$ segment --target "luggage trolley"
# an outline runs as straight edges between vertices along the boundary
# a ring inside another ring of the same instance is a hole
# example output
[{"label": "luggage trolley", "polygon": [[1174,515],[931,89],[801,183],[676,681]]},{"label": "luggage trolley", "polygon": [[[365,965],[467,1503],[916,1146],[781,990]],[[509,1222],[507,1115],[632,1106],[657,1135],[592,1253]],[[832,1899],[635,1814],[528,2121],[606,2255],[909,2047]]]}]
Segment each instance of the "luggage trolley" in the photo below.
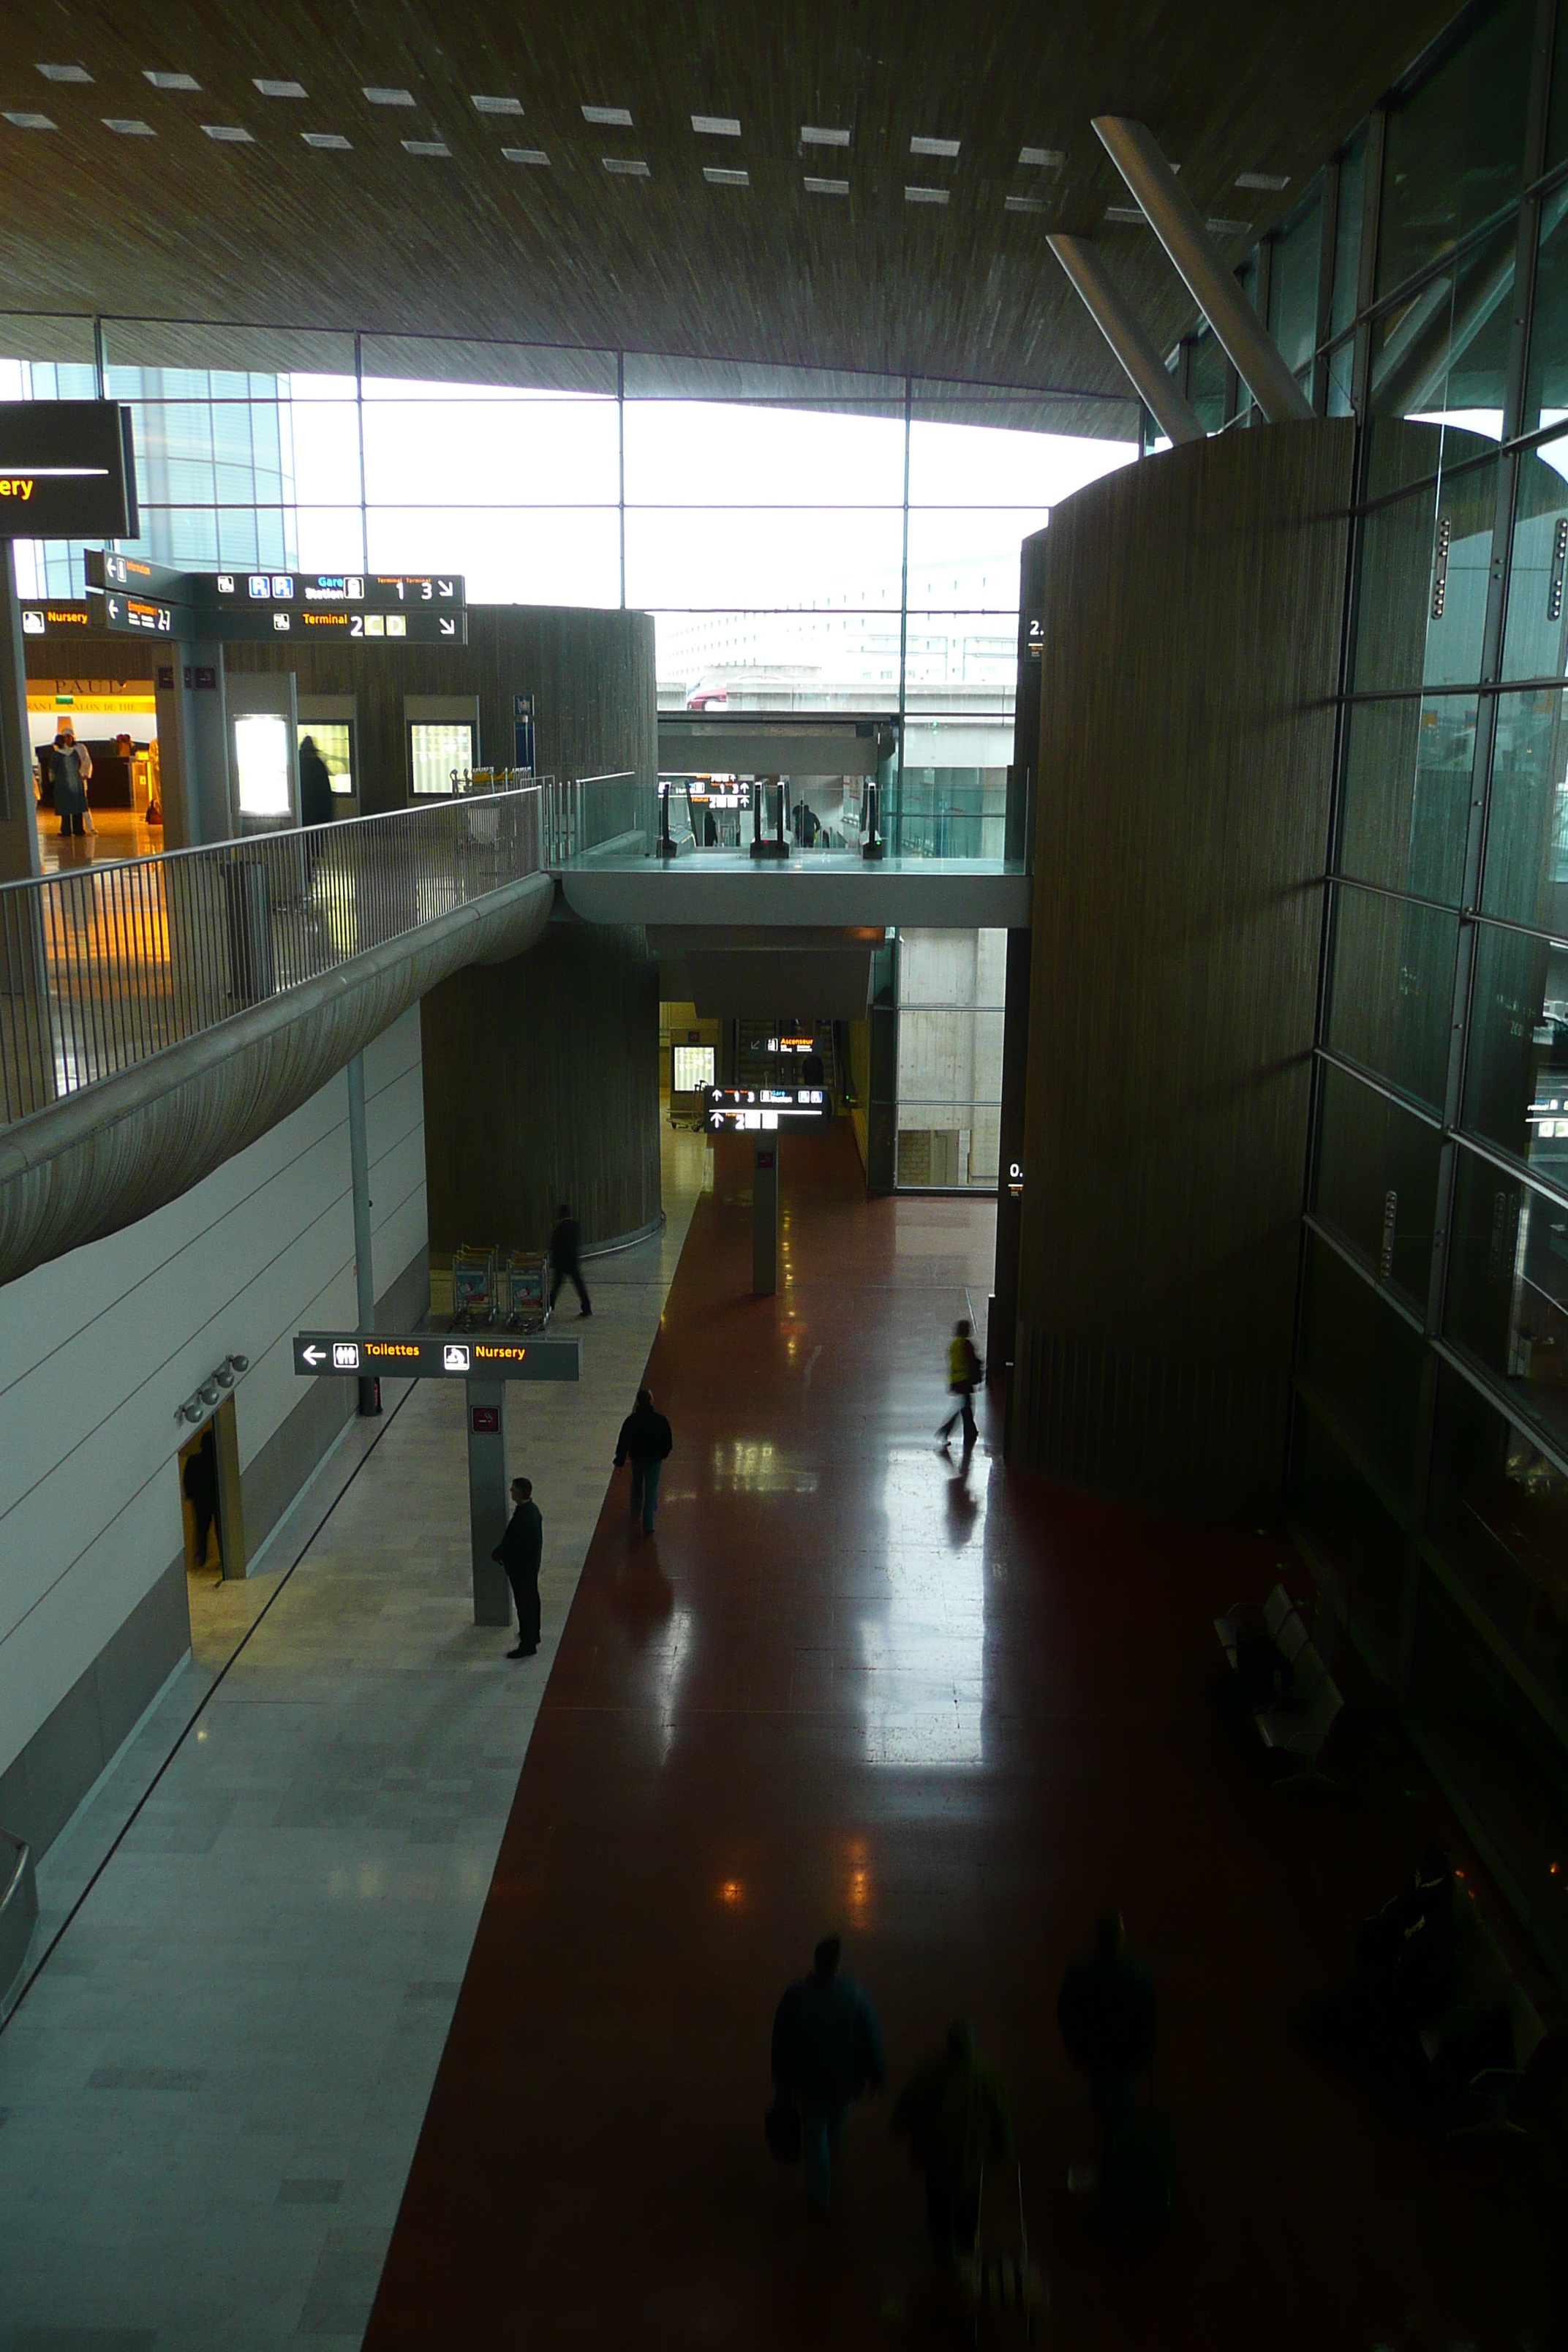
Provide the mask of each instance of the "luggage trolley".
[{"label": "luggage trolley", "polygon": [[533,1331],[542,1330],[550,1319],[548,1280],[549,1264],[546,1253],[513,1250],[508,1256],[503,1273],[508,1328]]},{"label": "luggage trolley", "polygon": [[497,1317],[497,1270],[498,1252],[494,1244],[487,1248],[464,1244],[454,1252],[452,1265],[454,1328],[469,1328],[476,1322],[494,1323]]}]

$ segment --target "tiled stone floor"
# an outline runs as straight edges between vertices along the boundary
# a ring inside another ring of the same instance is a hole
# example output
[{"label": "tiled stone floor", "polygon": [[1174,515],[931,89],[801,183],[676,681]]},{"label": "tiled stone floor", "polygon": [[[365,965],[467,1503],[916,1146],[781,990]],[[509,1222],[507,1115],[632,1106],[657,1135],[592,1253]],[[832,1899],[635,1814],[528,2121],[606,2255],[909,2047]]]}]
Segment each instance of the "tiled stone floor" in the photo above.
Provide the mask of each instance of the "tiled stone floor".
[{"label": "tiled stone floor", "polygon": [[595,1303],[579,1386],[513,1391],[508,1453],[533,1478],[546,1526],[542,1654],[520,1664],[504,1659],[511,1636],[471,1625],[461,1387],[391,1388],[382,1424],[356,1424],[268,1546],[248,1581],[193,1593],[194,1655],[42,1864],[37,1961],[101,1864],[100,1875],[0,2038],[0,2352],[192,2352],[360,2340],[541,1697],[605,1491],[616,1433],[645,1367],[709,1159],[700,1139],[666,1135],[664,1235],[588,1270]]}]

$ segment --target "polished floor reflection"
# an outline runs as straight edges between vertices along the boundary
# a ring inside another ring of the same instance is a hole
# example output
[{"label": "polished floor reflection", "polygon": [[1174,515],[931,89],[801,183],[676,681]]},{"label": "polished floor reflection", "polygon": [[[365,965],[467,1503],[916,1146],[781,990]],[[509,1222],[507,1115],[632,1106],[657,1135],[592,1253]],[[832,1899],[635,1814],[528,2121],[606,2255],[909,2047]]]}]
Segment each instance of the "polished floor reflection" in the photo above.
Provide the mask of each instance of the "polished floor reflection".
[{"label": "polished floor reflection", "polygon": [[[1010,1474],[992,1449],[993,1417],[968,1470],[935,1453],[948,1332],[988,1292],[994,1210],[965,1200],[866,1201],[847,1134],[784,1141],[784,1282],[776,1300],[750,1297],[750,1162],[737,1139],[718,1146],[714,1186],[695,1216],[647,1376],[676,1433],[653,1540],[632,1537],[623,1480],[612,1483],[538,1720],[365,2341],[371,2346],[838,2347],[952,2341],[933,2298],[918,2185],[875,2102],[851,2116],[831,2216],[807,2216],[798,2176],[772,2167],[762,2140],[772,2004],[830,1925],[882,2013],[895,2082],[965,2009],[1012,2089],[1036,2245],[1053,2280],[1052,2340],[1074,2346],[1247,2347],[1518,2346],[1499,2202],[1483,2158],[1459,2165],[1301,2053],[1291,2012],[1342,1971],[1356,1919],[1387,1893],[1443,1817],[1393,1735],[1369,1735],[1352,1797],[1270,1791],[1256,1754],[1224,1733],[1209,1705],[1215,1609],[1274,1582],[1279,1539],[1163,1522]],[[1066,2174],[1096,2143],[1086,2093],[1063,2059],[1053,2015],[1061,1972],[1113,1898],[1153,1969],[1164,2015],[1155,2095],[1177,2130],[1177,2224],[1145,2260],[1113,2259]]]}]

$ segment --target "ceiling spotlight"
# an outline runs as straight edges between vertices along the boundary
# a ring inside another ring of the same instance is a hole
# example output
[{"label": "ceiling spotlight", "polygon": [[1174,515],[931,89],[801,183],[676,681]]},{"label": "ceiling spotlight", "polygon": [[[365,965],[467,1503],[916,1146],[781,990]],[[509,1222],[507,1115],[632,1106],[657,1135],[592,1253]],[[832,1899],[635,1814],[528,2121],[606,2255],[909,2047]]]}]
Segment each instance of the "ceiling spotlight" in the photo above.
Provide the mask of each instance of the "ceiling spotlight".
[{"label": "ceiling spotlight", "polygon": [[249,1370],[249,1360],[246,1355],[239,1353],[231,1353],[226,1360],[227,1364],[237,1374],[243,1374]]},{"label": "ceiling spotlight", "polygon": [[198,1400],[188,1400],[179,1410],[176,1418],[191,1423],[200,1423],[205,1417],[204,1410]]},{"label": "ceiling spotlight", "polygon": [[197,1393],[202,1402],[209,1407],[217,1404],[221,1393],[217,1381],[214,1378],[203,1383]]},{"label": "ceiling spotlight", "polygon": [[226,1360],[214,1373],[213,1379],[220,1389],[226,1391],[233,1388],[236,1375]]}]

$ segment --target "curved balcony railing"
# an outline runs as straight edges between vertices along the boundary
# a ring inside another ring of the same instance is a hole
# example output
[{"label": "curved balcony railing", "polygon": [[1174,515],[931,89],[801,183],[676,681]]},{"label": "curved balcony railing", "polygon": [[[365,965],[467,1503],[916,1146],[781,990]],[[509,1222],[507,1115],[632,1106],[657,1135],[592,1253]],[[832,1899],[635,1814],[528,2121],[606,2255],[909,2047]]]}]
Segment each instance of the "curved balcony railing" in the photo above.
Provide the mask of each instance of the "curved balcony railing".
[{"label": "curved balcony railing", "polygon": [[423,927],[452,910],[560,862],[564,850],[619,837],[635,824],[640,796],[631,780],[549,780],[304,830],[268,832],[186,851],[93,865],[0,886],[0,1117],[13,1122],[212,1028],[236,1013]]}]

